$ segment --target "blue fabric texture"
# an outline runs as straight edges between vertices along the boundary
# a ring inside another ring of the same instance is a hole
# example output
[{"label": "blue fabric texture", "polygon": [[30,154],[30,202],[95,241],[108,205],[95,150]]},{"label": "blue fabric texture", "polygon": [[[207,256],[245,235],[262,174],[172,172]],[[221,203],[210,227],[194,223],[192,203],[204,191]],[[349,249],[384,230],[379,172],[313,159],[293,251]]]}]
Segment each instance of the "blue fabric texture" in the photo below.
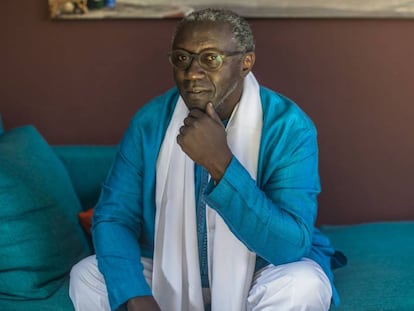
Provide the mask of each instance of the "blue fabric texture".
[{"label": "blue fabric texture", "polygon": [[[266,261],[276,265],[298,260],[306,255],[319,263],[332,281],[331,258],[334,252],[325,236],[313,227],[317,214],[317,196],[320,191],[318,168],[318,154],[315,128],[312,122],[296,104],[281,95],[262,87],[261,94],[263,113],[263,127],[259,156],[257,184],[234,156],[219,184],[215,186],[211,181],[207,188],[205,198],[208,205],[218,212],[235,235],[250,249]],[[163,95],[156,98],[140,109],[134,117],[121,142],[112,168],[104,184],[99,202],[95,210],[92,230],[99,268],[104,275],[108,290],[111,307],[115,309],[134,296],[151,295],[151,291],[144,278],[139,257],[153,257],[155,221],[155,187],[156,163],[160,147],[179,95],[177,89],[173,88]],[[334,288],[333,302],[338,302],[338,296]]]},{"label": "blue fabric texture", "polygon": [[46,298],[53,294],[64,282],[71,267],[78,261],[91,253],[87,240],[78,222],[77,213],[82,209],[65,168],[54,152],[33,126],[25,126],[5,132],[0,137],[0,298],[18,300]]},{"label": "blue fabric texture", "polygon": [[209,288],[208,269],[208,245],[207,234],[206,211],[206,207],[205,190],[208,184],[208,180],[209,176],[208,171],[203,167],[199,165],[195,165],[195,195],[197,204],[196,205],[197,231],[197,235],[199,258],[200,272],[202,287],[205,288]]}]

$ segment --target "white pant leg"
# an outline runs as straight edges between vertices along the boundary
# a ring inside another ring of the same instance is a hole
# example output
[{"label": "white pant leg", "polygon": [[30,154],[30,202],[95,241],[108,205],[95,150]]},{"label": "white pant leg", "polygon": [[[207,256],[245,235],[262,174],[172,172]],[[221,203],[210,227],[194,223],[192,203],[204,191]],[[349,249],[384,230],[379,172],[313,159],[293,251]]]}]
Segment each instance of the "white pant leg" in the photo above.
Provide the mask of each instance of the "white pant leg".
[{"label": "white pant leg", "polygon": [[[110,311],[107,291],[105,282],[102,274],[99,272],[97,264],[96,256],[92,255],[82,260],[73,267],[70,273],[70,279],[69,294],[76,311]],[[144,267],[144,276],[150,287],[151,287],[152,273],[152,260],[147,258],[142,257],[141,261]]]},{"label": "white pant leg", "polygon": [[255,273],[248,297],[247,306],[247,311],[324,311],[329,310],[331,301],[332,291],[330,282],[323,270],[317,263],[310,259],[303,257],[301,261],[275,266],[270,264]]}]

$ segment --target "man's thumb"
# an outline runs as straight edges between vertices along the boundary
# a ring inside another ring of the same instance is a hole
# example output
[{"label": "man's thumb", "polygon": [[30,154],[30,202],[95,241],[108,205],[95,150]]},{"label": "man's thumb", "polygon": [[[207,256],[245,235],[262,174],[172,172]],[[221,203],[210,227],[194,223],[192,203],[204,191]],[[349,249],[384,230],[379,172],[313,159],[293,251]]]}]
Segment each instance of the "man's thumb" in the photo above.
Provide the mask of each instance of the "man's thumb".
[{"label": "man's thumb", "polygon": [[212,103],[210,101],[207,105],[206,110],[207,114],[214,120],[222,124],[221,120],[219,116],[215,110],[215,109]]}]

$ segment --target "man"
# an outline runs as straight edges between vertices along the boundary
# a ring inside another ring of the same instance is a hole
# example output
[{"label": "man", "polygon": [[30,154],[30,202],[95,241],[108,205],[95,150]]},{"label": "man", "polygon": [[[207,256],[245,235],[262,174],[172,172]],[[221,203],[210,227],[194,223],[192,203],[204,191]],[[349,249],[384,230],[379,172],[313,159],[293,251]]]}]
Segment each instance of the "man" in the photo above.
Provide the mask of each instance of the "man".
[{"label": "man", "polygon": [[170,311],[203,310],[223,311],[258,310],[328,310],[332,299],[335,303],[338,298],[333,286],[329,262],[334,252],[328,241],[314,226],[317,213],[317,196],[320,191],[316,131],[310,119],[290,100],[259,85],[251,72],[255,59],[253,34],[246,21],[230,11],[208,9],[194,12],[178,23],[169,57],[177,87],[156,98],[140,109],[133,119],[120,144],[116,159],[105,183],[94,216],[92,233],[97,255],[83,260],[72,269],[70,295],[77,310],[116,310],[125,307],[129,310],[166,310]]}]

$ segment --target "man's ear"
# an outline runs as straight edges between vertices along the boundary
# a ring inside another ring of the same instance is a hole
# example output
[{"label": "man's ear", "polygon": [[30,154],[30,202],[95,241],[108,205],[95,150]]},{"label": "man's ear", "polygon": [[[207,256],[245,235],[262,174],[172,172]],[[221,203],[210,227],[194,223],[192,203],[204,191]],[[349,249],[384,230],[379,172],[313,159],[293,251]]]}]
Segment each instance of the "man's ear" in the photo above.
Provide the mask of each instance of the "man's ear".
[{"label": "man's ear", "polygon": [[244,55],[242,65],[241,71],[242,77],[245,77],[251,70],[252,69],[255,62],[255,53],[253,52],[249,52]]}]

